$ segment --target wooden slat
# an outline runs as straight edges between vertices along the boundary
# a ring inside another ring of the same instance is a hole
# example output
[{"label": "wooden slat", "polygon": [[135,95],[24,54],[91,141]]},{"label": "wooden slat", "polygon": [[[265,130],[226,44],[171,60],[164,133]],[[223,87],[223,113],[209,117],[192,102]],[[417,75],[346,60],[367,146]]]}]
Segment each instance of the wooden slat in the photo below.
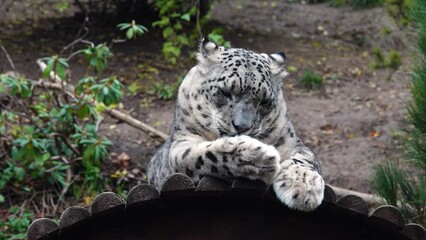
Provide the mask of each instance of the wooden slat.
[{"label": "wooden slat", "polygon": [[[266,239],[311,239],[315,237],[337,240],[343,239],[358,240],[365,239],[426,240],[426,231],[422,226],[414,224],[404,225],[404,218],[397,208],[390,206],[383,206],[376,209],[367,217],[368,208],[366,202],[361,198],[354,195],[348,195],[336,200],[335,192],[327,185],[325,189],[324,203],[317,212],[305,213],[288,209],[276,199],[272,188],[268,188],[263,182],[244,179],[235,179],[231,184],[225,180],[212,177],[203,177],[196,187],[192,179],[184,174],[175,174],[166,179],[161,192],[149,185],[139,185],[131,189],[127,197],[126,205],[118,195],[108,192],[98,195],[93,202],[91,208],[92,213],[81,207],[71,207],[64,211],[59,222],[61,228],[49,219],[41,219],[32,223],[28,231],[28,239],[101,239],[222,239],[233,239],[240,237],[251,239],[259,239],[262,235]],[[312,231],[301,234],[300,230],[305,229],[307,224]],[[271,199],[268,194],[275,198]]]},{"label": "wooden slat", "polygon": [[62,213],[62,214],[59,221],[59,225],[61,228],[68,227],[71,225],[88,218],[92,215],[91,214],[86,208],[79,206],[73,206],[68,208]]},{"label": "wooden slat", "polygon": [[45,239],[58,239],[59,227],[55,222],[50,219],[46,218],[40,218],[31,223],[29,227],[27,232],[27,236],[28,240]]},{"label": "wooden slat", "polygon": [[195,185],[191,178],[185,174],[177,173],[168,177],[163,184],[162,188],[161,189],[161,196],[170,197],[177,197],[186,195],[189,196],[189,192],[191,192],[195,189]]},{"label": "wooden slat", "polygon": [[142,184],[134,187],[129,191],[126,202],[127,206],[130,206],[134,204],[139,204],[152,200],[157,199],[161,196],[160,195],[157,189],[154,187],[150,185],[146,184]]},{"label": "wooden slat", "polygon": [[264,182],[259,180],[253,180],[242,178],[236,178],[233,182],[231,188],[233,193],[237,195],[256,196],[262,196],[267,193],[268,188]]},{"label": "wooden slat", "polygon": [[365,201],[361,198],[357,196],[353,195],[346,195],[337,200],[336,204],[350,210],[366,215],[368,214],[368,207]]},{"label": "wooden slat", "polygon": [[384,205],[377,208],[370,213],[370,217],[373,217],[382,219],[401,227],[403,227],[405,223],[405,220],[403,215],[401,211],[396,207],[389,205]]},{"label": "wooden slat", "polygon": [[324,193],[324,197],[323,202],[334,203],[336,203],[337,199],[336,193],[334,191],[329,185],[325,185]]},{"label": "wooden slat", "polygon": [[100,194],[94,199],[90,209],[92,214],[97,214],[108,210],[114,208],[123,208],[124,210],[124,203],[122,199],[116,194],[112,192],[105,192]]},{"label": "wooden slat", "polygon": [[406,225],[405,226],[401,231],[400,233],[404,236],[408,237],[409,239],[416,240],[425,240],[426,238],[426,228],[418,224],[411,223]]},{"label": "wooden slat", "polygon": [[197,185],[196,190],[196,191],[198,195],[212,196],[220,196],[228,192],[230,192],[231,188],[231,186],[230,182],[226,181],[226,180],[208,176],[206,176],[201,179]]}]

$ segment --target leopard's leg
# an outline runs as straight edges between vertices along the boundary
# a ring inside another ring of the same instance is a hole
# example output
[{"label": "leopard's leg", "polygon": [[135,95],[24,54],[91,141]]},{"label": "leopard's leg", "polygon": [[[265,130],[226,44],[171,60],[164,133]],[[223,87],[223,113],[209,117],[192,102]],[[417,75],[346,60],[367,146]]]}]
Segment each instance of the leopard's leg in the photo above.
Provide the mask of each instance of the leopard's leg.
[{"label": "leopard's leg", "polygon": [[273,146],[265,144],[255,139],[248,136],[237,136],[233,137],[225,137],[212,141],[207,141],[197,142],[187,138],[171,144],[169,159],[171,171],[184,173],[197,180],[199,176],[208,175],[224,178],[243,177],[251,179],[259,179],[271,184],[275,178],[279,168],[279,163],[280,157],[278,152]]},{"label": "leopard's leg", "polygon": [[288,123],[286,144],[285,149],[281,149],[280,169],[273,185],[275,191],[278,198],[287,205],[292,208],[304,211],[311,211],[320,205],[323,199],[324,193],[324,182],[322,177],[320,174],[320,165],[315,155],[308,147],[304,146],[301,140],[295,135],[293,127],[291,123]]}]

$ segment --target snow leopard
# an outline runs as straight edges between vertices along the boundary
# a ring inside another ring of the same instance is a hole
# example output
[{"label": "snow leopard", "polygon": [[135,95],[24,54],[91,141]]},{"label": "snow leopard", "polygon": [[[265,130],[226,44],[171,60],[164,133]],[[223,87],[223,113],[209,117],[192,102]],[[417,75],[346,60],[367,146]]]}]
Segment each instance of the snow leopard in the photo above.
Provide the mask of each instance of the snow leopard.
[{"label": "snow leopard", "polygon": [[170,136],[149,162],[148,171],[148,182],[160,189],[166,177],[175,173],[184,173],[197,182],[204,176],[212,176],[231,180],[238,177],[264,181],[268,186],[272,186],[279,200],[291,208],[303,211],[312,211],[321,204],[324,194],[324,183],[319,162],[315,154],[302,141],[297,135],[288,115],[282,89],[284,77],[288,74],[286,70],[287,56],[283,51],[272,54],[259,53],[239,48],[226,48],[206,39],[200,42],[197,57],[198,62],[188,73],[180,85],[178,91],[173,123]]}]

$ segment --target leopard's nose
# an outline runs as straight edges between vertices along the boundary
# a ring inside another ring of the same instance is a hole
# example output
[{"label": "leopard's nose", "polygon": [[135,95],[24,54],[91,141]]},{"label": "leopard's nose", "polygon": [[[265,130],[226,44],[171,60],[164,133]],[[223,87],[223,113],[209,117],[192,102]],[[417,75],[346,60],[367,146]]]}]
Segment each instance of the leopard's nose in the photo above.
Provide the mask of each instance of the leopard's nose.
[{"label": "leopard's nose", "polygon": [[238,134],[248,131],[251,127],[251,125],[247,122],[241,121],[236,122],[238,123],[232,122],[235,129],[238,133]]},{"label": "leopard's nose", "polygon": [[232,123],[234,127],[238,134],[245,132],[251,128],[252,128],[256,114],[256,109],[252,103],[248,101],[244,100],[245,101],[239,101],[232,110]]}]

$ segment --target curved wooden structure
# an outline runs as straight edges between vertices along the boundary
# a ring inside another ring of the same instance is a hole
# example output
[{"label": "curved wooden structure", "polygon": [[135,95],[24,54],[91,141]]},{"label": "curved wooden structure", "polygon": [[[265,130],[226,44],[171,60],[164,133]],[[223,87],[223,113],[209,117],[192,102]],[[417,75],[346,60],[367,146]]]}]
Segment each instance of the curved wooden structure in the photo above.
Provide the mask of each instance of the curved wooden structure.
[{"label": "curved wooden structure", "polygon": [[89,210],[82,207],[70,207],[63,212],[58,224],[49,219],[42,218],[34,221],[28,229],[28,239],[88,239],[124,239],[128,240],[139,239],[312,239],[342,239],[353,240],[376,239],[399,240],[407,239],[418,240],[426,240],[426,229],[419,224],[406,224],[403,216],[399,209],[392,206],[382,206],[369,213],[366,202],[357,196],[349,195],[337,199],[336,195],[330,187],[326,186],[325,198],[321,206],[313,212],[306,213],[289,209],[277,200],[273,191],[260,182],[243,179],[236,179],[232,183],[216,178],[204,177],[196,186],[189,177],[183,174],[174,174],[167,179],[160,192],[150,185],[138,185],[131,189],[125,201],[115,194],[110,192],[102,193],[95,198]]}]

